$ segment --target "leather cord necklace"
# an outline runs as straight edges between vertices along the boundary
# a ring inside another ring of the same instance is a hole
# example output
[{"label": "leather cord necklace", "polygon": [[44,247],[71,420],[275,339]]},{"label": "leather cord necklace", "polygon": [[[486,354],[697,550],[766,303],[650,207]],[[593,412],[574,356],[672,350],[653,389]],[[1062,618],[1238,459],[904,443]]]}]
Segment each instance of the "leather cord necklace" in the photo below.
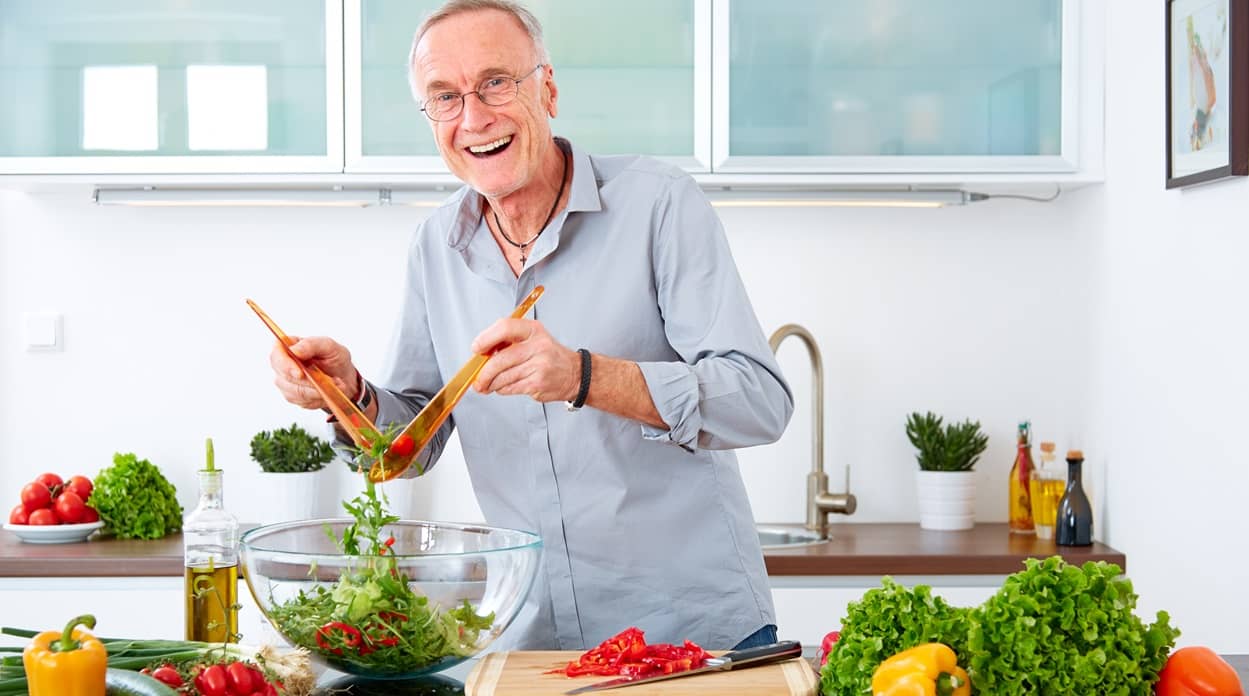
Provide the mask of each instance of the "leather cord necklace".
[{"label": "leather cord necklace", "polygon": [[501,224],[496,212],[492,207],[491,212],[494,217],[495,223],[504,240],[521,251],[520,261],[523,267],[527,259],[527,247],[533,243],[542,233],[553,218],[565,188],[569,159],[568,154],[563,147],[557,143],[563,158],[563,164],[559,189],[544,222],[536,234],[528,240],[522,243],[515,241],[508,236]]}]

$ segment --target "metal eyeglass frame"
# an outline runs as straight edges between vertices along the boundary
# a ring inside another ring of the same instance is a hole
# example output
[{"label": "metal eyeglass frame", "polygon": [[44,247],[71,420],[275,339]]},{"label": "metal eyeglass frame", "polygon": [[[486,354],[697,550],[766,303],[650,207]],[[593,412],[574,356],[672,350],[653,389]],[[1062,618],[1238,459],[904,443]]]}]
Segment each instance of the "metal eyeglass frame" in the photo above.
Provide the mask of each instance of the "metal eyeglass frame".
[{"label": "metal eyeglass frame", "polygon": [[[475,94],[483,104],[496,107],[505,105],[514,101],[519,93],[520,84],[539,70],[547,66],[544,64],[538,64],[530,71],[519,78],[503,75],[497,75],[486,79],[477,89],[467,92],[458,94],[447,92],[440,93],[422,103],[420,109],[431,121],[442,122],[453,120],[463,113],[465,97]],[[505,98],[501,98],[501,100],[489,101],[483,92],[483,85],[492,81],[504,79],[511,83],[512,88]],[[456,106],[446,114],[436,117],[428,110],[427,105],[434,99],[451,96],[457,97]]]}]

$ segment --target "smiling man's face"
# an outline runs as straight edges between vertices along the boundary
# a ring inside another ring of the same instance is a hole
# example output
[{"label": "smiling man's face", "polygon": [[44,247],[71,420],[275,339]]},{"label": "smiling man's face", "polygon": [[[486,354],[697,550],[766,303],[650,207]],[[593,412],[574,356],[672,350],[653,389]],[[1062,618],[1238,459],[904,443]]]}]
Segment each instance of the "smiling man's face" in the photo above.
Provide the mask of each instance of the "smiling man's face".
[{"label": "smiling man's face", "polygon": [[479,88],[487,78],[503,75],[513,78],[528,76],[520,84],[516,99],[502,106],[487,106],[474,94],[466,94],[462,112],[450,121],[431,122],[440,153],[453,174],[487,197],[499,198],[519,190],[535,179],[545,151],[552,146],[549,118],[555,115],[557,92],[549,66],[533,72],[539,61],[533,44],[519,22],[509,14],[495,9],[457,14],[430,27],[417,46],[413,60],[414,81],[422,91],[423,100],[444,92],[461,94]]}]

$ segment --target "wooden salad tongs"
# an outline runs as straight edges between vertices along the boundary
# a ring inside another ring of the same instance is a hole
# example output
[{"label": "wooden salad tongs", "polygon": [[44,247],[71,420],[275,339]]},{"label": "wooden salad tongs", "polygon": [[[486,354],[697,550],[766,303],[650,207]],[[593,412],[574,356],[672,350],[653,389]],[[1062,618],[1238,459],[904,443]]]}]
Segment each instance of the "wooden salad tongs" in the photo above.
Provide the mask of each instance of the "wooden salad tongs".
[{"label": "wooden salad tongs", "polygon": [[[368,474],[369,478],[376,483],[388,481],[401,475],[416,461],[418,456],[429,443],[476,378],[488,360],[502,345],[486,353],[473,355],[465,364],[434,396],[403,430],[395,436],[381,458],[374,462]],[[283,332],[250,298],[247,303],[276,336],[290,358],[294,360],[323,398],[343,429],[360,449],[368,450],[371,443],[381,436],[375,425],[339,390],[330,377],[314,365],[306,365],[288,349],[295,341]],[[538,285],[508,316],[519,319],[529,312],[543,292],[545,287]]]}]

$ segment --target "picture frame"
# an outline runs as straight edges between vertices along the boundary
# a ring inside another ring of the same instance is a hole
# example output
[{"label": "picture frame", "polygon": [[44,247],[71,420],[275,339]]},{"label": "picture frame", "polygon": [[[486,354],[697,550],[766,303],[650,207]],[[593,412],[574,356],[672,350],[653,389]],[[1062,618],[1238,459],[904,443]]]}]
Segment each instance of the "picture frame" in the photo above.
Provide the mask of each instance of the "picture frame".
[{"label": "picture frame", "polygon": [[1165,60],[1166,142],[1166,189],[1173,189],[1232,177],[1249,175],[1249,0],[1166,0]]}]

